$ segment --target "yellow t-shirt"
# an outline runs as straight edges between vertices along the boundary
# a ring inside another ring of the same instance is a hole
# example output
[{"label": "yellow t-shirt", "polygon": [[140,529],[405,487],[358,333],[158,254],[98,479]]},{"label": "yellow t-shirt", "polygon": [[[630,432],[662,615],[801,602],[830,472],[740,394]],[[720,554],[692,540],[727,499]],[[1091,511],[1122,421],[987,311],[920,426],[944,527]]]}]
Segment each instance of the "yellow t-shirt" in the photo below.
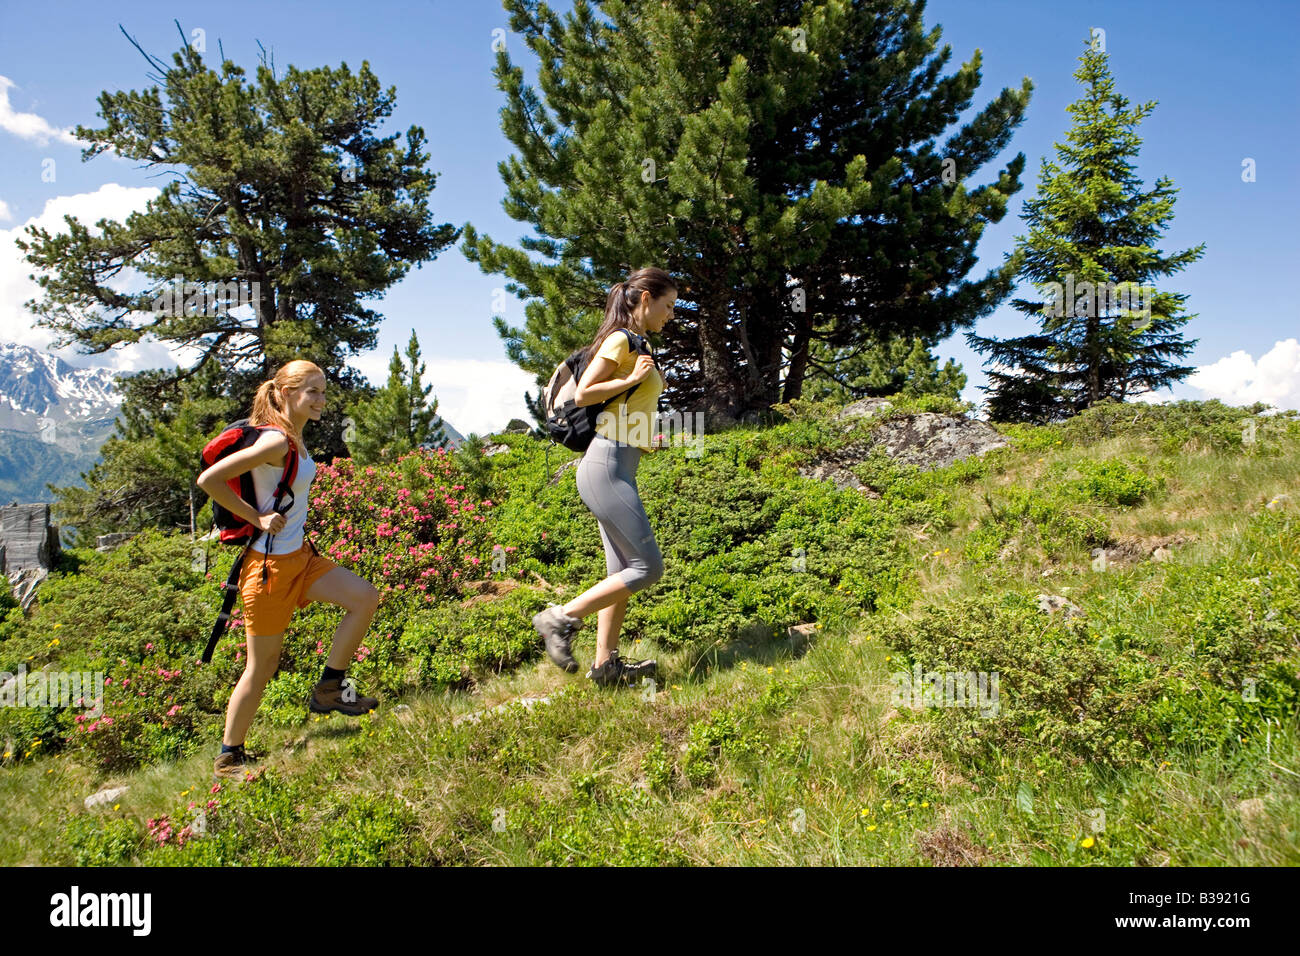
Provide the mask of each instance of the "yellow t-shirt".
[{"label": "yellow t-shirt", "polygon": [[[650,451],[657,417],[658,399],[663,390],[664,378],[656,366],[645,379],[629,394],[620,395],[597,416],[596,432],[612,440]],[[631,349],[627,335],[621,330],[616,330],[605,339],[595,357],[609,358],[619,364],[610,378],[625,378],[632,374],[639,354]]]}]

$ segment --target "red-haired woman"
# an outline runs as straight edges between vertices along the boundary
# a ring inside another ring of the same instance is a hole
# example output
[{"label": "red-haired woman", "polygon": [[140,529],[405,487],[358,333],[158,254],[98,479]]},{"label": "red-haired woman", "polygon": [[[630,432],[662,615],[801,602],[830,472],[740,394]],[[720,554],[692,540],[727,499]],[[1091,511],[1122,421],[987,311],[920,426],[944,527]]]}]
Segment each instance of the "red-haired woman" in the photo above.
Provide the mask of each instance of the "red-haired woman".
[{"label": "red-haired woman", "polygon": [[[326,380],[320,368],[310,361],[296,360],[286,364],[257,390],[249,424],[266,427],[255,444],[226,456],[202,473],[197,484],[215,501],[263,532],[252,546],[241,571],[240,588],[247,641],[246,667],[229,700],[222,750],[213,767],[217,776],[240,776],[253,757],[244,750],[245,737],[262,698],[265,687],[278,668],[284,634],[296,609],[318,600],[340,605],[346,611],[335,633],[326,667],[308,702],[311,711],[361,715],[377,707],[377,699],[358,696],[352,684],[343,682],[345,671],[367,631],[379,601],[378,589],[352,572],[317,554],[304,535],[310,486],[317,470],[301,437],[307,421],[319,421],[325,404]],[[284,515],[273,510],[276,490],[291,442],[298,451],[300,464],[292,486],[293,504]],[[233,492],[226,481],[251,471],[257,500],[256,509]]]}]

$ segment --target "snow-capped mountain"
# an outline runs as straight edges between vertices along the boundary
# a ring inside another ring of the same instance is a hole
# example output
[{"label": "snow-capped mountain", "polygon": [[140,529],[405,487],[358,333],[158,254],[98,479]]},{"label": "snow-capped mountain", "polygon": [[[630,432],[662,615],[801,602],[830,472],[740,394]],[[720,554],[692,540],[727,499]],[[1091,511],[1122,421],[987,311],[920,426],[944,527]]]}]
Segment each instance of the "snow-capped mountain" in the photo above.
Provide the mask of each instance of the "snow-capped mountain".
[{"label": "snow-capped mountain", "polygon": [[112,422],[122,402],[113,385],[113,372],[106,369],[75,368],[58,357],[28,346],[0,342],[0,428],[36,433],[62,423]]},{"label": "snow-capped mountain", "polygon": [[47,482],[62,486],[80,483],[80,474],[93,465],[105,440],[110,436],[122,401],[113,388],[113,373],[105,369],[76,368],[57,357],[28,346],[0,342],[0,503],[52,501]]}]

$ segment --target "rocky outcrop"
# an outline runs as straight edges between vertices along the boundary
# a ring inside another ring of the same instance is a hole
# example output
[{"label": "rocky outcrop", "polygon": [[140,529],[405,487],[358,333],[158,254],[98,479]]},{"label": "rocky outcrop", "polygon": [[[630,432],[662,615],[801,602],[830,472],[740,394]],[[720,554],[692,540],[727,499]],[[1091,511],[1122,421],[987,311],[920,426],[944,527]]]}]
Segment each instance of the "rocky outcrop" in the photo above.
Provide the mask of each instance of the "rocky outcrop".
[{"label": "rocky outcrop", "polygon": [[53,567],[60,553],[58,528],[50,522],[50,506],[46,504],[16,504],[0,507],[0,547],[3,547],[4,559],[3,571],[8,574],[18,571],[37,568],[49,569]]},{"label": "rocky outcrop", "polygon": [[[917,466],[923,470],[946,467],[964,459],[1006,446],[1009,442],[987,423],[951,415],[928,412],[919,412],[888,417],[872,428],[869,437],[828,453],[798,468],[801,475],[819,480],[830,480],[840,489],[851,488],[870,497],[879,497],[879,493],[860,482],[851,469],[877,450],[900,464]],[[880,417],[894,407],[887,399],[867,398],[850,403],[835,415],[835,420],[844,422],[844,431],[850,431],[856,423],[851,419]]]},{"label": "rocky outcrop", "polygon": [[103,552],[111,551],[132,538],[139,532],[114,532],[104,535],[96,536],[96,551]]},{"label": "rocky outcrop", "polygon": [[50,508],[48,504],[14,504],[0,507],[0,570],[8,577],[15,596],[25,612],[31,606],[37,588],[57,562],[60,552],[58,528],[50,522]]},{"label": "rocky outcrop", "polygon": [[923,470],[945,467],[970,457],[982,455],[994,449],[1007,446],[1009,442],[987,423],[943,414],[924,412],[896,417],[883,423],[873,432],[874,446],[899,463],[918,466]]}]

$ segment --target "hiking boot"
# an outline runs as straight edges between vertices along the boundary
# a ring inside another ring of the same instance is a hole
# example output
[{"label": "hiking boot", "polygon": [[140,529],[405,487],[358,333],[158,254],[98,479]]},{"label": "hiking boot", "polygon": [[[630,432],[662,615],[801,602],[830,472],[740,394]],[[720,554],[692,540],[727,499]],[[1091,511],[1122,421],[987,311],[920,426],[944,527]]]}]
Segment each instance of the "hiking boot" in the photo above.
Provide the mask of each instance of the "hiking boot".
[{"label": "hiking boot", "polygon": [[335,678],[328,680],[320,680],[314,687],[309,702],[309,709],[316,713],[324,713],[336,711],[352,716],[363,715],[377,708],[378,702],[376,698],[360,696],[350,680]]},{"label": "hiking boot", "polygon": [[230,751],[222,753],[214,760],[214,776],[220,778],[242,778],[249,772],[248,768],[258,759],[256,754],[245,751],[242,746]]},{"label": "hiking boot", "polygon": [[655,660],[625,660],[620,657],[618,650],[614,648],[605,663],[597,667],[593,665],[586,675],[599,687],[619,685],[630,686],[636,684],[642,677],[654,677],[657,668]]},{"label": "hiking boot", "polygon": [[547,654],[554,664],[570,674],[580,669],[578,663],[571,654],[570,638],[581,626],[581,620],[566,615],[559,604],[552,604],[533,617],[533,624],[544,641]]}]

